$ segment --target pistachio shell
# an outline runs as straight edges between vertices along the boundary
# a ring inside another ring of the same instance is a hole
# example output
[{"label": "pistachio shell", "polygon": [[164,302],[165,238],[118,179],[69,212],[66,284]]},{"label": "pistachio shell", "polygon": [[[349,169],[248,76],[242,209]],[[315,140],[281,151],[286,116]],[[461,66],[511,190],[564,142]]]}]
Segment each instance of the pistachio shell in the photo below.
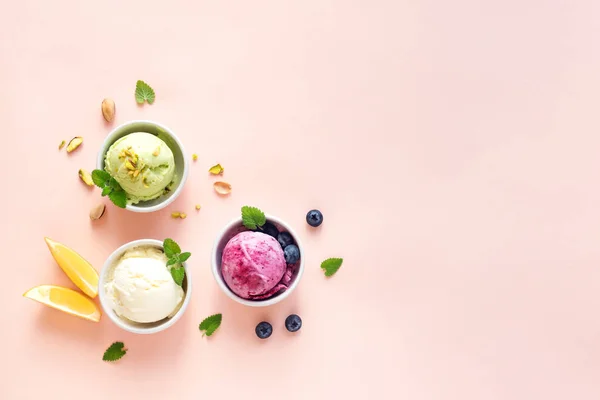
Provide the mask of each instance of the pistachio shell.
[{"label": "pistachio shell", "polygon": [[83,138],[81,137],[73,137],[75,138],[71,139],[67,146],[67,153],[70,153],[75,150],[82,144],[83,140]]},{"label": "pistachio shell", "polygon": [[90,186],[94,186],[94,183],[91,175],[86,170],[82,169],[80,169],[79,172],[79,176],[82,181],[87,185]]},{"label": "pistachio shell", "polygon": [[109,98],[105,98],[103,101],[101,106],[102,114],[104,118],[107,122],[112,122],[114,118],[115,114],[115,104],[113,100]]},{"label": "pistachio shell", "polygon": [[231,185],[228,183],[222,181],[218,181],[213,184],[214,189],[218,194],[225,195],[229,194],[231,191]]},{"label": "pistachio shell", "polygon": [[89,216],[91,220],[97,220],[101,218],[104,214],[106,208],[104,204],[98,204],[98,205],[92,208],[90,212]]}]

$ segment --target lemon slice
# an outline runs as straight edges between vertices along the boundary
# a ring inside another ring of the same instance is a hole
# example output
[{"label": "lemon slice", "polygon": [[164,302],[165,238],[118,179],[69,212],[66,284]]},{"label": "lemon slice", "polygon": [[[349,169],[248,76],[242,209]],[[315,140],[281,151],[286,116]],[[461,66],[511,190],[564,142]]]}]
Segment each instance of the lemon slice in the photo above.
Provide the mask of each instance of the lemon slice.
[{"label": "lemon slice", "polygon": [[33,288],[26,292],[23,296],[75,316],[96,322],[100,321],[101,313],[95,303],[87,297],[73,290],[62,287],[50,285],[42,285]]},{"label": "lemon slice", "polygon": [[82,257],[72,249],[60,243],[54,241],[46,237],[45,240],[52,255],[55,260],[61,268],[76,286],[86,294],[92,298],[96,297],[98,292],[98,283],[99,279],[97,271]]}]

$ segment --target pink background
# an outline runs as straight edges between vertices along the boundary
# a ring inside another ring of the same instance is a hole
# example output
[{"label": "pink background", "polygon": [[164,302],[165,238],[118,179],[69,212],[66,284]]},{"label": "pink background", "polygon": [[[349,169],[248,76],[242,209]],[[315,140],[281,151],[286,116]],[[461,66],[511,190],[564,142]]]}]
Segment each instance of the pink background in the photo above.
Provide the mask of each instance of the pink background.
[{"label": "pink background", "polygon": [[[600,207],[600,121],[600,3],[596,0],[459,0],[147,1],[3,1],[0,19],[0,119],[4,170],[0,241],[5,259],[1,292],[3,359],[1,399],[79,398],[94,399],[242,399],[600,399]],[[31,286],[47,283],[73,286],[50,257],[43,240],[46,235],[73,247],[98,267],[116,247],[132,239],[173,237],[192,253],[195,291],[188,313],[170,330],[150,337],[120,332],[106,317],[97,325],[52,310],[20,297]],[[152,215],[137,215],[110,207],[104,219],[92,225],[86,214],[101,196],[78,181],[78,168],[93,168],[97,149],[112,127],[131,119],[152,119],[171,127],[198,157],[183,195],[170,208]],[[296,294],[268,310],[243,308],[221,294],[210,272],[209,256],[216,233],[248,203],[286,220],[298,229],[306,248],[307,270]],[[234,190],[228,199],[216,196],[206,169],[220,161]],[[136,79],[148,81],[158,93],[154,106],[137,107],[133,94]],[[102,351],[115,340],[123,340],[130,351],[117,365],[101,362]],[[206,315],[223,312],[223,324],[213,337],[203,339],[196,326]],[[330,280],[325,279],[318,263],[330,256],[345,257],[343,268]],[[99,110],[103,97],[112,97],[118,106],[115,124],[104,124]],[[82,134],[83,148],[69,156],[56,150],[59,141]],[[284,317],[295,311],[303,317],[304,328],[292,336],[283,329]],[[312,230],[304,222],[305,213],[316,206],[325,213],[323,228]],[[265,318],[276,326],[271,340],[259,341],[254,334],[255,324]],[[187,220],[171,220],[170,211],[188,211]]]}]

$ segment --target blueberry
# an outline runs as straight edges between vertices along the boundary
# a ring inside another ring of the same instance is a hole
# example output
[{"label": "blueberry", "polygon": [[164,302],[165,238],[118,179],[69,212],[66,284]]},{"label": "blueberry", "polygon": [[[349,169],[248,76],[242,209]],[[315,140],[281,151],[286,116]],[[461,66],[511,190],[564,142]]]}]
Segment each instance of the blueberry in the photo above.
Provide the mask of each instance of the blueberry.
[{"label": "blueberry", "polygon": [[294,241],[291,235],[287,232],[280,232],[277,238],[278,241],[282,248],[284,248],[294,243]]},{"label": "blueberry", "polygon": [[279,234],[279,231],[276,226],[269,222],[266,222],[261,228],[262,232],[273,237],[277,239]]},{"label": "blueberry", "polygon": [[323,221],[323,215],[320,211],[315,209],[316,210],[312,210],[307,213],[306,220],[309,225],[313,227],[317,227],[321,225]]},{"label": "blueberry", "polygon": [[258,324],[255,329],[256,335],[261,339],[266,339],[270,337],[273,331],[272,326],[270,323],[263,321]]},{"label": "blueberry", "polygon": [[302,321],[301,318],[297,315],[296,314],[292,314],[287,317],[285,321],[285,326],[288,331],[293,332],[299,331],[302,325]]},{"label": "blueberry", "polygon": [[287,264],[295,264],[300,258],[300,253],[299,249],[296,245],[292,244],[287,246],[284,249],[284,256]]}]

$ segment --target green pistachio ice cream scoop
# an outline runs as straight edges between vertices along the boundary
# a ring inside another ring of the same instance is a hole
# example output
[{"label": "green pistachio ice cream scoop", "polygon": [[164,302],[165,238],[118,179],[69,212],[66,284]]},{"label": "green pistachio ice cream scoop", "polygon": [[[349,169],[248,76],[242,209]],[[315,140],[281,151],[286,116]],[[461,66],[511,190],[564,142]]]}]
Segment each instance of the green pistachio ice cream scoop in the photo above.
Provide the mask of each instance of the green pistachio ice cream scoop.
[{"label": "green pistachio ice cream scoop", "polygon": [[141,201],[153,200],[161,196],[173,181],[175,176],[175,165],[173,153],[163,140],[154,135],[144,132],[137,132],[126,135],[115,142],[108,150],[105,157],[105,169],[121,186],[127,194],[128,204],[135,204]]}]

